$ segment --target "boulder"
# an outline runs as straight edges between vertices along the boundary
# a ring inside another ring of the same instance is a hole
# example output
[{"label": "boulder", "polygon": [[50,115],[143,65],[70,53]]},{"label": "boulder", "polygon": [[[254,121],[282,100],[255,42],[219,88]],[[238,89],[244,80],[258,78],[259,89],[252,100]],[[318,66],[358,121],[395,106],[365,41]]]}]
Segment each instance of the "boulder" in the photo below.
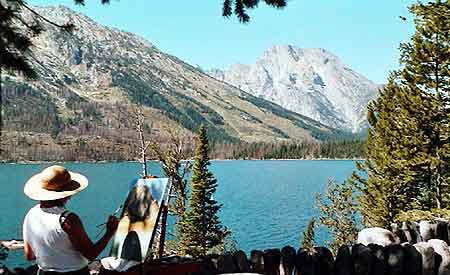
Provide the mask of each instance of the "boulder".
[{"label": "boulder", "polygon": [[351,250],[349,246],[342,246],[338,249],[334,265],[334,274],[337,275],[352,275],[354,274],[354,270],[351,252]]},{"label": "boulder", "polygon": [[436,260],[435,253],[433,247],[429,244],[425,242],[419,242],[413,245],[416,250],[421,254],[422,260],[422,275],[434,275],[437,271]]},{"label": "boulder", "polygon": [[361,230],[358,234],[357,243],[367,246],[368,244],[372,243],[384,246],[390,245],[395,243],[395,238],[394,234],[390,231],[389,230],[377,227],[372,227],[374,228],[368,228]]},{"label": "boulder", "polygon": [[387,270],[386,274],[389,275],[405,274],[406,260],[407,259],[406,252],[403,246],[402,246],[398,244],[394,244],[396,245],[392,245],[385,247],[384,253],[385,255],[387,266]]},{"label": "boulder", "polygon": [[316,258],[315,254],[311,254],[305,250],[299,249],[296,256],[295,265],[295,274],[298,275],[316,275],[315,271],[317,258]]},{"label": "boulder", "polygon": [[263,252],[258,250],[253,250],[252,249],[250,258],[252,270],[255,273],[263,274],[264,272],[264,271]]},{"label": "boulder", "polygon": [[421,238],[418,225],[416,222],[403,222],[402,225],[402,229],[404,232],[408,243],[413,244],[417,243],[421,241]]},{"label": "boulder", "polygon": [[406,235],[404,230],[397,225],[399,224],[394,223],[392,224],[391,225],[391,231],[394,236],[395,242],[395,243],[399,244],[401,243],[408,242]]},{"label": "boulder", "polygon": [[420,253],[418,252],[414,246],[408,243],[402,245],[404,248],[406,256],[406,260],[405,261],[406,263],[404,269],[405,274],[414,275],[422,275],[422,257]]},{"label": "boulder", "polygon": [[264,270],[266,275],[279,275],[280,273],[281,253],[279,249],[269,249],[264,251],[263,255],[264,265]]},{"label": "boulder", "polygon": [[294,271],[295,263],[296,252],[294,248],[290,246],[286,246],[282,248],[281,253],[281,272],[279,272],[283,275],[292,275],[293,271]]},{"label": "boulder", "polygon": [[449,247],[445,241],[436,239],[432,239],[427,242],[434,249],[435,253],[439,255],[441,257],[441,261],[438,268],[438,275],[449,275],[450,273],[450,252]]},{"label": "boulder", "polygon": [[354,275],[366,275],[370,274],[379,275],[373,273],[374,267],[376,262],[376,258],[372,253],[371,249],[368,247],[362,244],[354,244],[351,251],[353,265]]},{"label": "boulder", "polygon": [[375,257],[375,262],[372,270],[372,274],[386,274],[387,272],[387,265],[386,258],[384,252],[384,247],[380,245],[374,244],[369,244],[368,246],[372,253]]},{"label": "boulder", "polygon": [[218,272],[221,273],[233,273],[238,272],[238,270],[234,262],[233,257],[230,253],[226,253],[225,255],[220,255],[218,258]]},{"label": "boulder", "polygon": [[444,220],[437,220],[436,223],[436,227],[435,238],[438,239],[445,241],[448,245],[449,243],[448,226],[448,222]]},{"label": "boulder", "polygon": [[249,273],[251,270],[247,257],[244,251],[240,250],[238,251],[237,251],[233,254],[233,258],[239,272],[242,273]]},{"label": "boulder", "polygon": [[427,241],[435,238],[435,234],[437,225],[436,222],[432,221],[427,221],[423,220],[419,222],[419,228],[421,237],[424,242],[428,242]]},{"label": "boulder", "polygon": [[331,275],[333,272],[334,258],[332,253],[328,248],[324,247],[316,247],[314,248],[315,252],[315,255],[317,260],[315,264],[316,264],[316,269],[315,267],[316,275]]}]

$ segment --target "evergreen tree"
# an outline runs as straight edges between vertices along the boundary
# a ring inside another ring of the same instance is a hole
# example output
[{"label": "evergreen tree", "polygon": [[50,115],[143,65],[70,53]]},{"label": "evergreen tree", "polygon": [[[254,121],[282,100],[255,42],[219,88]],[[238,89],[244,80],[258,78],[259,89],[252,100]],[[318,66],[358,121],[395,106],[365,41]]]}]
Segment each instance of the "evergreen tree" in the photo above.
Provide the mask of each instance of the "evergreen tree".
[{"label": "evergreen tree", "polygon": [[300,249],[301,249],[308,252],[308,253],[312,254],[314,253],[315,241],[315,220],[313,217],[308,223],[306,230],[303,232],[303,236],[302,240],[300,244]]},{"label": "evergreen tree", "polygon": [[[248,9],[252,9],[258,6],[260,0],[223,0],[223,16],[230,17],[234,13],[238,18],[240,22],[245,23],[249,22],[250,18],[247,12]],[[287,4],[287,0],[263,0],[268,5],[279,9],[284,8]]]},{"label": "evergreen tree", "polygon": [[217,188],[217,181],[209,170],[210,161],[208,155],[208,141],[205,128],[201,126],[198,133],[196,144],[196,150],[192,172],[191,187],[192,189],[189,201],[189,208],[185,213],[180,228],[180,249],[182,254],[188,254],[196,257],[201,256],[205,256],[211,248],[222,244],[226,233],[220,222],[218,215],[221,205],[212,198]]},{"label": "evergreen tree", "polygon": [[420,112],[416,113],[418,123],[421,127],[424,136],[423,151],[420,168],[421,174],[425,175],[424,179],[436,202],[430,206],[440,209],[446,207],[448,203],[448,197],[444,197],[448,192],[448,185],[450,169],[450,129],[449,125],[450,119],[449,109],[450,105],[450,2],[438,0],[434,3],[412,5],[411,10],[416,16],[416,31],[411,42],[402,45],[402,62],[406,65],[401,75],[405,85],[416,90],[422,104]]},{"label": "evergreen tree", "polygon": [[328,244],[331,250],[336,254],[338,248],[344,245],[352,245],[356,238],[358,232],[357,219],[357,213],[358,209],[355,197],[355,192],[353,183],[349,180],[341,184],[334,182],[330,180],[327,185],[325,193],[316,197],[316,203],[321,212],[320,223],[327,227],[331,236],[331,240]]},{"label": "evergreen tree", "polygon": [[450,3],[437,1],[433,3],[412,5],[410,10],[415,16],[416,31],[410,43],[401,44],[401,61],[404,68],[391,74],[388,83],[381,92],[380,97],[368,106],[368,118],[370,126],[367,143],[366,161],[358,167],[366,175],[354,174],[353,177],[360,190],[359,202],[364,224],[370,226],[389,226],[401,212],[417,209],[424,210],[447,207],[449,201],[447,197],[450,168],[449,116],[450,76]]}]

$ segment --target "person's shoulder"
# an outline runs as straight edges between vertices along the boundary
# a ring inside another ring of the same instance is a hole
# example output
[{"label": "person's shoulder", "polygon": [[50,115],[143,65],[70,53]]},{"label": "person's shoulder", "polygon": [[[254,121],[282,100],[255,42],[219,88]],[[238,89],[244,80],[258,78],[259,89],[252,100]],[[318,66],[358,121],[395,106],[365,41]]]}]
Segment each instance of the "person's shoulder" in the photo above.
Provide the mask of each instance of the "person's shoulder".
[{"label": "person's shoulder", "polygon": [[26,215],[25,214],[25,219],[26,219],[31,216],[36,215],[37,215],[38,212],[39,214],[40,209],[40,205],[38,204],[29,209]]}]

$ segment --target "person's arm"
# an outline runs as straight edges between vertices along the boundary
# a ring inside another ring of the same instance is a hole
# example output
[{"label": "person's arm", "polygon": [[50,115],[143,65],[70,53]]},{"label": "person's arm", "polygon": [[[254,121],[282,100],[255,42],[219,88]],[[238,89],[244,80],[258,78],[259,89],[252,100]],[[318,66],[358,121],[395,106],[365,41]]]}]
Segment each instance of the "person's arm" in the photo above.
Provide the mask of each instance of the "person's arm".
[{"label": "person's arm", "polygon": [[90,239],[87,234],[79,217],[75,214],[71,213],[67,217],[62,226],[64,231],[68,234],[70,240],[75,249],[79,251],[84,257],[91,261],[96,259],[96,258],[105,248],[117,229],[118,221],[114,216],[110,216],[106,225],[106,233],[94,244]]},{"label": "person's arm", "polygon": [[27,227],[26,229],[27,222],[27,218],[25,218],[23,226],[23,236],[22,234],[24,245],[24,255],[27,261],[32,261],[36,259],[36,257],[30,245],[27,240]]},{"label": "person's arm", "polygon": [[30,245],[24,240],[24,253],[26,260],[31,261],[35,260],[36,258],[34,253]]}]

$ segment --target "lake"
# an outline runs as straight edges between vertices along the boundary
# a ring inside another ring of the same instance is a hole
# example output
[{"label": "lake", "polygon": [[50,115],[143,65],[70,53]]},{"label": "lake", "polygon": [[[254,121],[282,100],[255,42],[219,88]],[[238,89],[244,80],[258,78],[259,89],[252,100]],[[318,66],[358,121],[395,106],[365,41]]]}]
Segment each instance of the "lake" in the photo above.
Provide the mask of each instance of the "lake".
[{"label": "lake", "polygon": [[[310,219],[317,216],[318,212],[314,205],[316,193],[323,191],[328,179],[342,181],[348,177],[355,168],[355,162],[348,160],[275,160],[271,161],[212,161],[211,169],[218,180],[218,187],[215,197],[223,205],[220,215],[222,223],[230,229],[240,248],[248,253],[253,249],[281,248],[286,245],[291,245],[298,249],[300,236]],[[104,222],[109,214],[113,212],[125,198],[129,182],[141,172],[139,163],[121,162],[117,163],[64,163],[65,167],[88,176],[89,187],[71,199],[68,204],[68,208],[77,213],[81,218],[92,239],[97,235],[96,225]],[[0,164],[0,183],[2,187],[0,201],[3,206],[0,210],[0,239],[21,239],[21,228],[23,219],[26,213],[35,203],[23,194],[23,185],[29,177],[50,165],[46,164]],[[6,264],[11,267],[26,265],[21,251],[11,252]],[[319,245],[324,244],[328,236],[325,228],[319,227],[316,232],[316,240]],[[159,176],[163,175],[158,163],[152,162],[149,169],[150,173]]]}]

